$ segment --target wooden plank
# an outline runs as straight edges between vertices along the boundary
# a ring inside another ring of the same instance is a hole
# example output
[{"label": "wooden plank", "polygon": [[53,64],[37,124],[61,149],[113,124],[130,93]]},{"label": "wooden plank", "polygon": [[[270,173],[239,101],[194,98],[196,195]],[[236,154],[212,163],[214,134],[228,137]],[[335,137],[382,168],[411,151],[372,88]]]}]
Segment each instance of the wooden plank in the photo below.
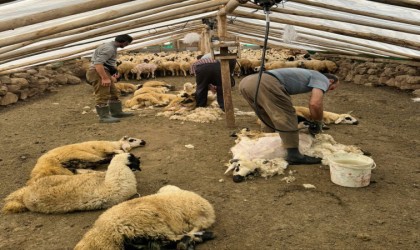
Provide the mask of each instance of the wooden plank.
[{"label": "wooden plank", "polygon": [[122,7],[114,10],[106,11],[100,14],[93,16],[89,16],[72,21],[66,22],[56,25],[53,27],[47,27],[37,30],[26,33],[8,37],[2,38],[0,41],[0,47],[39,38],[59,32],[77,28],[87,25],[100,22],[109,20],[115,18],[139,12],[158,7],[164,6],[169,4],[181,2],[187,0],[167,0],[163,1],[147,0],[137,1],[135,2],[140,2],[136,5],[131,5],[127,7]]},{"label": "wooden plank", "polygon": [[[323,45],[333,44],[340,47],[340,49],[345,50],[349,48],[353,49],[358,50],[362,53],[368,53],[383,54],[384,56],[401,57],[416,58],[420,58],[413,55],[384,48],[375,46],[370,46],[365,43],[361,42],[356,42],[345,40],[337,39],[333,39],[329,36],[313,35],[310,33],[303,33],[299,32],[298,41],[304,40],[309,41],[309,44],[325,44]],[[264,28],[262,25],[246,24],[243,22],[237,22],[229,27],[235,28],[235,31],[239,33],[247,31],[251,31],[261,35],[265,34],[264,33]],[[283,31],[282,29],[272,28],[270,30],[270,35],[277,35],[278,37],[282,37]],[[333,43],[340,42],[346,44],[341,46]],[[329,45],[324,48],[328,49]],[[358,46],[357,49],[354,45]],[[246,33],[249,35],[250,33]]]},{"label": "wooden plank", "polygon": [[[293,21],[289,19],[276,17],[270,17],[271,22],[276,22],[284,24],[294,25],[307,28],[324,31],[347,36],[361,38],[368,40],[377,41],[381,41],[381,42],[400,46],[410,48],[416,50],[420,50],[420,42],[415,41],[411,41],[398,38],[389,37],[384,35],[380,35],[368,32],[364,32],[340,29],[335,27],[330,27],[322,25],[316,24],[297,21]],[[265,20],[265,16],[256,14],[251,14],[247,12],[241,11],[235,11],[232,15],[240,17],[251,18],[261,20]]]},{"label": "wooden plank", "polygon": [[[388,30],[392,30],[396,31],[403,32],[410,34],[420,35],[420,30],[418,29],[409,28],[397,24],[393,25],[385,22],[379,23],[366,20],[361,20],[356,18],[348,17],[342,17],[334,15],[324,13],[310,12],[291,9],[283,8],[272,8],[271,11],[273,12],[286,14],[290,15],[301,16],[316,18],[320,18],[320,19],[336,21],[348,23],[383,29]],[[263,9],[253,4],[246,4],[245,7]]]},{"label": "wooden plank", "polygon": [[349,8],[342,6],[330,5],[332,4],[315,1],[307,0],[293,0],[293,2],[295,2],[307,5],[325,8],[328,9],[339,11],[346,13],[350,13],[365,16],[382,19],[397,22],[410,24],[418,26],[420,26],[420,22],[418,21],[402,17],[389,16],[380,14],[357,9],[355,8]]},{"label": "wooden plank", "polygon": [[32,13],[27,16],[20,16],[16,18],[0,21],[0,31],[11,30],[21,27],[38,23],[67,16],[102,8],[123,3],[131,1],[129,0],[103,0],[99,1],[95,0],[90,0],[82,3],[71,5],[67,5],[64,7],[53,9],[48,10],[36,13]]}]

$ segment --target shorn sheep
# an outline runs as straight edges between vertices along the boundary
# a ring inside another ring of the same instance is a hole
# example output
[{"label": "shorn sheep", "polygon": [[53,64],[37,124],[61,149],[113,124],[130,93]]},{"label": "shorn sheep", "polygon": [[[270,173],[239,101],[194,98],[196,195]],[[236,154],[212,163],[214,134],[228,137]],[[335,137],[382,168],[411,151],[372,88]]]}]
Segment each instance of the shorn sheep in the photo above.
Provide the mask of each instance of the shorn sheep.
[{"label": "shorn sheep", "polygon": [[75,250],[106,249],[112,250],[123,249],[125,243],[141,240],[158,242],[177,241],[189,237],[194,241],[199,242],[200,238],[196,236],[200,231],[209,228],[215,221],[215,212],[211,204],[205,199],[193,192],[184,190],[174,186],[168,185],[163,187],[155,194],[134,199],[124,202],[113,207],[104,212],[96,221],[91,229],[85,234],[80,242],[76,245]]},{"label": "shorn sheep", "polygon": [[[267,178],[281,173],[282,175],[288,164],[284,159],[286,155],[286,151],[282,146],[282,141],[280,137],[277,133],[264,133],[257,131],[250,131],[244,128],[240,133],[236,134],[237,138],[236,143],[231,149],[233,157],[226,166],[228,167],[225,174],[233,170],[233,182],[241,182],[250,176],[257,175]],[[329,165],[328,156],[334,153],[341,152],[345,152],[359,154],[363,154],[363,151],[354,145],[345,145],[338,143],[329,135],[324,133],[318,134],[314,137],[307,133],[301,132],[299,135],[299,151],[307,155],[322,158],[322,164]]]},{"label": "shorn sheep", "polygon": [[[330,124],[334,123],[335,124],[345,124],[356,125],[358,124],[358,120],[354,117],[349,114],[339,114],[331,112],[325,111],[323,113],[323,123],[326,124]],[[309,108],[300,106],[294,106],[297,116],[303,121],[309,121],[311,120]]]},{"label": "shorn sheep", "polygon": [[74,211],[93,210],[107,208],[124,201],[128,199],[137,193],[137,182],[133,171],[140,170],[140,160],[131,153],[122,153],[114,156],[110,163],[106,172],[95,172],[78,175],[55,175],[42,178],[10,194],[5,200],[5,204],[2,210],[3,213],[14,213],[23,212],[29,210],[33,212],[48,213],[64,213]]},{"label": "shorn sheep", "polygon": [[75,171],[70,171],[80,168],[90,168],[109,162],[113,155],[130,151],[133,148],[143,146],[147,143],[144,140],[125,136],[118,141],[90,141],[67,145],[56,148],[49,151],[40,157],[37,162],[30,175],[30,179],[27,184],[30,184],[42,177],[53,175],[73,175]]}]

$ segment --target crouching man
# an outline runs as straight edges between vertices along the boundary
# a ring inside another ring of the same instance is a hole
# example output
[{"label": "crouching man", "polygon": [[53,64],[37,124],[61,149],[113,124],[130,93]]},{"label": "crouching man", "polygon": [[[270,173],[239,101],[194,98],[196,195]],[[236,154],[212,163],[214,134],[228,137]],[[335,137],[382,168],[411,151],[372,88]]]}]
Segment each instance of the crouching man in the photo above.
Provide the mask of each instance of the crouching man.
[{"label": "crouching man", "polygon": [[[313,125],[309,127],[309,133],[314,134],[321,133],[323,114],[323,98],[325,93],[329,90],[334,90],[338,84],[338,79],[335,75],[329,74],[323,74],[317,71],[297,68],[284,68],[266,71],[262,75],[260,84],[258,87],[258,74],[251,75],[244,78],[240,83],[239,88],[242,95],[262,120],[261,127],[262,132],[278,132],[282,140],[284,148],[288,150],[286,159],[290,165],[305,164],[317,164],[321,162],[321,158],[312,157],[304,155],[299,152],[299,140],[297,116],[291,100],[290,95],[305,93],[311,93],[309,104],[309,108]],[[255,95],[258,90],[258,96]]]},{"label": "crouching man", "polygon": [[134,114],[130,112],[122,112],[122,104],[119,98],[119,92],[114,85],[115,81],[115,76],[118,77],[118,72],[116,68],[116,64],[117,48],[123,48],[130,44],[133,40],[131,36],[125,34],[123,35],[119,35],[115,37],[115,41],[111,41],[98,46],[93,53],[90,67],[86,74],[87,81],[94,87],[94,91],[96,106],[96,110],[100,120],[98,121],[105,123],[110,123],[119,122],[122,117],[132,116]]}]

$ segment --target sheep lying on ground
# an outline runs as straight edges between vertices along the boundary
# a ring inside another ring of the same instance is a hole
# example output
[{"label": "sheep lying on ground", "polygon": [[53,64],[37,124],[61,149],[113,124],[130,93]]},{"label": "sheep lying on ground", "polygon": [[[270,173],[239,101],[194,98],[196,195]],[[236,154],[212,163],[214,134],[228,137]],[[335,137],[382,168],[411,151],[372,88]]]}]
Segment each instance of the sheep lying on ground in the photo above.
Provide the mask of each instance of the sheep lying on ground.
[{"label": "sheep lying on ground", "polygon": [[174,86],[169,84],[165,82],[159,81],[148,81],[144,83],[138,88],[147,87],[165,87],[169,89],[170,90],[174,90]]},{"label": "sheep lying on ground", "polygon": [[134,93],[138,88],[139,87],[135,85],[130,83],[117,82],[116,84],[115,82],[115,87],[120,91],[122,95],[125,95],[130,93]]},{"label": "sheep lying on ground", "polygon": [[14,192],[5,198],[5,205],[2,210],[3,213],[14,213],[23,212],[29,210],[34,212],[47,213],[64,213],[74,211],[92,210],[110,207],[128,199],[137,193],[137,182],[133,171],[140,170],[140,160],[130,153],[122,153],[114,156],[110,163],[106,172],[96,172],[79,175],[59,175],[47,176],[36,181]]},{"label": "sheep lying on ground", "polygon": [[[236,134],[239,137],[235,140],[235,144],[231,149],[233,157],[226,166],[228,167],[225,174],[233,170],[233,181],[238,182],[245,180],[248,176],[255,175],[259,175],[266,178],[278,174],[282,174],[284,170],[287,166],[287,162],[281,160],[287,155],[286,151],[282,146],[282,141],[278,133],[264,133],[257,131],[251,131],[243,129],[240,133]],[[318,134],[314,137],[307,133],[301,132],[299,135],[299,151],[304,154],[311,156],[322,158],[322,164],[328,165],[328,156],[337,152],[345,152],[359,154],[364,154],[357,146],[339,144],[333,139],[331,135],[325,134]]]},{"label": "sheep lying on ground", "polygon": [[130,151],[133,148],[143,146],[147,143],[144,140],[125,136],[118,141],[90,141],[67,145],[56,148],[49,151],[40,157],[32,171],[28,183],[28,185],[43,177],[53,175],[73,175],[74,171],[70,171],[80,168],[91,168],[110,161],[113,155]]},{"label": "sheep lying on ground", "polygon": [[134,199],[124,202],[109,209],[102,214],[96,221],[91,229],[85,234],[80,242],[76,245],[75,250],[92,249],[124,249],[124,243],[139,239],[161,242],[168,241],[178,241],[189,235],[191,239],[199,241],[196,235],[199,231],[210,227],[215,221],[215,213],[211,204],[206,200],[200,196],[190,191],[182,190],[174,186],[167,185],[163,187],[155,194]]},{"label": "sheep lying on ground", "polygon": [[136,95],[130,99],[125,102],[125,107],[129,108],[134,109],[142,108],[150,106],[161,107],[166,106],[173,100],[177,98],[178,97],[174,94],[170,94],[151,92],[147,92],[149,93],[144,93]]},{"label": "sheep lying on ground", "polygon": [[169,91],[169,89],[165,87],[142,87],[134,92],[134,96],[141,94],[153,92],[156,93],[161,93],[161,94],[165,93]]},{"label": "sheep lying on ground", "polygon": [[[326,124],[333,124],[331,123],[338,124],[347,124],[356,125],[358,124],[358,120],[349,114],[339,114],[331,112],[324,111],[323,114],[323,123]],[[310,108],[298,106],[294,106],[297,116],[304,119],[304,120],[309,121],[311,120],[311,117],[309,109]]]}]

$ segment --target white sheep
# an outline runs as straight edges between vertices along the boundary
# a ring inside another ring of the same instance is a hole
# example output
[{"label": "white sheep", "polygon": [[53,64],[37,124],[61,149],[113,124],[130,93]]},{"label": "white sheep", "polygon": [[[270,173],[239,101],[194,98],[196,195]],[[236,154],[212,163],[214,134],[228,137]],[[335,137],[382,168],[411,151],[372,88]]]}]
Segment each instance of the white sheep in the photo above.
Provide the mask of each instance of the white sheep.
[{"label": "white sheep", "polygon": [[[358,124],[358,120],[354,117],[349,114],[350,113],[339,114],[331,112],[325,111],[323,113],[323,123],[326,124],[330,124],[334,123],[335,124],[345,124],[356,125]],[[303,118],[303,120],[309,121],[312,120],[309,108],[300,106],[294,106],[296,113],[298,117]]]},{"label": "white sheep", "polygon": [[116,84],[115,82],[115,87],[120,91],[122,95],[125,95],[129,93],[134,93],[138,88],[139,87],[131,83],[117,82]]},{"label": "white sheep", "polygon": [[179,241],[187,235],[196,240],[200,240],[194,235],[199,231],[209,228],[215,221],[215,212],[211,204],[205,199],[193,192],[179,189],[178,187],[168,185],[163,187],[155,194],[134,199],[124,202],[113,207],[104,212],[95,222],[92,228],[85,234],[80,242],[75,246],[75,250],[106,249],[115,250],[124,248],[124,242],[140,238],[148,240],[173,241]]},{"label": "white sheep", "polygon": [[125,107],[133,109],[141,108],[151,106],[161,107],[166,106],[173,100],[179,97],[176,96],[178,95],[173,94],[159,93],[153,92],[150,92],[146,93],[142,93],[134,96],[130,99],[125,101]]},{"label": "white sheep", "polygon": [[137,65],[131,69],[131,73],[135,73],[136,75],[136,79],[139,80],[141,79],[141,75],[142,73],[146,73],[147,74],[146,78],[149,78],[151,74],[152,79],[153,78],[155,78],[155,72],[157,68],[157,65],[152,63],[142,63]]},{"label": "white sheep", "polygon": [[113,155],[130,151],[133,148],[143,146],[147,143],[144,140],[125,136],[118,141],[90,141],[58,147],[49,151],[40,157],[37,162],[30,175],[30,179],[27,184],[30,184],[43,177],[53,175],[73,175],[73,172],[68,169],[91,168],[101,164],[109,162]]},{"label": "white sheep", "polygon": [[133,171],[140,170],[140,160],[130,153],[122,153],[114,156],[110,163],[106,172],[95,172],[78,175],[57,175],[49,176],[39,179],[31,184],[20,189],[12,193],[5,198],[5,204],[2,210],[3,213],[15,213],[27,211],[46,213],[64,213],[74,211],[93,210],[107,208],[119,203],[128,199],[137,193],[137,182]]}]

